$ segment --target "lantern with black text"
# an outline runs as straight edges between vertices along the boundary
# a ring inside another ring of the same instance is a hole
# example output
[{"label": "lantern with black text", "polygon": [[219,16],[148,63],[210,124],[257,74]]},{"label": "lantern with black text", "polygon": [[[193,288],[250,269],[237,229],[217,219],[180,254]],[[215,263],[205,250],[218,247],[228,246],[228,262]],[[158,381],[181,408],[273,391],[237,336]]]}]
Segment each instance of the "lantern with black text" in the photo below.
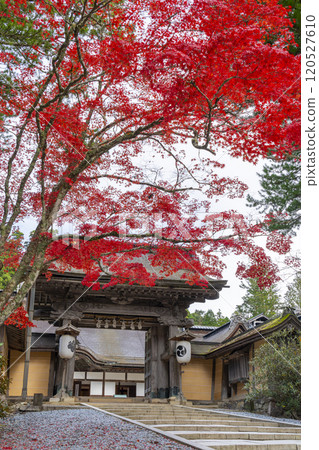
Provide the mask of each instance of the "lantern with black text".
[{"label": "lantern with black text", "polygon": [[176,346],[176,356],[178,363],[182,364],[186,364],[190,362],[191,358],[191,345],[189,341],[183,341],[177,341]]},{"label": "lantern with black text", "polygon": [[59,356],[64,359],[71,359],[74,355],[76,346],[76,342],[75,337],[67,334],[60,336],[59,345]]},{"label": "lantern with black text", "polygon": [[57,335],[60,335],[59,346],[59,354],[60,358],[68,360],[68,359],[72,359],[75,353],[76,345],[76,337],[79,333],[79,330],[71,324],[68,323],[62,327],[57,329],[56,332]]}]

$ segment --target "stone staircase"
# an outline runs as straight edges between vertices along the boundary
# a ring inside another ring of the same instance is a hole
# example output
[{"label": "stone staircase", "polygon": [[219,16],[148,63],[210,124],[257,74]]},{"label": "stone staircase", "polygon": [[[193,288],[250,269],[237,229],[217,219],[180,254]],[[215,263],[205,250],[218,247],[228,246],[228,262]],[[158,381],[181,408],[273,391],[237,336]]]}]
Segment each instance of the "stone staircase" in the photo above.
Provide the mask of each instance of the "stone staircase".
[{"label": "stone staircase", "polygon": [[261,420],[227,414],[191,407],[184,407],[166,404],[152,404],[98,403],[94,406],[105,411],[134,421],[165,433],[170,437],[178,437],[187,440],[188,444],[194,448],[224,450],[295,450],[300,449],[300,427],[271,421]]}]

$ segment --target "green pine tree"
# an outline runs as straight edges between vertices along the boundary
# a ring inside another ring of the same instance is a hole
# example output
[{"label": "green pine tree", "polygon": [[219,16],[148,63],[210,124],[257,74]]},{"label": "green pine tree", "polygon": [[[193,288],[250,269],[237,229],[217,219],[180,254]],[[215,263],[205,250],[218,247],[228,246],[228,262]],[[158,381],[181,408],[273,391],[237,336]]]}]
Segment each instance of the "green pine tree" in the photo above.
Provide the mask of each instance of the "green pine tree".
[{"label": "green pine tree", "polygon": [[237,306],[235,310],[234,314],[242,316],[246,320],[252,317],[256,316],[260,314],[265,314],[269,319],[278,313],[282,305],[281,306],[280,296],[279,296],[275,286],[273,285],[269,288],[260,289],[255,279],[248,279],[246,283],[244,282],[239,286],[247,291],[243,298],[243,303]]},{"label": "green pine tree", "polygon": [[229,321],[229,317],[223,315],[220,308],[216,314],[210,309],[205,312],[205,311],[196,309],[194,313],[190,313],[188,312],[187,318],[195,320],[194,321],[194,325],[210,326],[214,326],[216,327],[220,326]]},{"label": "green pine tree", "polygon": [[258,212],[270,214],[271,218],[266,226],[269,231],[277,230],[284,234],[292,236],[296,234],[294,231],[300,227],[301,218],[300,214],[301,202],[301,173],[300,154],[298,154],[281,161],[270,161],[264,166],[262,174],[258,174],[260,180],[261,188],[258,199],[253,198],[250,194],[247,198],[248,206],[257,208]]},{"label": "green pine tree", "polygon": [[301,0],[281,0],[279,3],[285,7],[289,7],[292,9],[288,13],[289,18],[291,19],[293,23],[292,30],[294,34],[296,44],[299,46],[290,47],[289,50],[293,55],[300,54],[301,50]]},{"label": "green pine tree", "polygon": [[28,48],[29,54],[28,59],[28,63],[37,59],[40,50],[42,54],[51,48],[51,46],[48,31],[36,25],[38,19],[40,18],[35,11],[33,2],[28,1],[22,9],[27,18],[20,16],[12,17],[12,15],[8,14],[8,8],[7,4],[10,2],[14,2],[14,0],[0,0],[0,48],[5,51],[8,50],[14,53],[15,57],[21,60],[26,58],[26,52],[21,50]]},{"label": "green pine tree", "polygon": [[295,276],[293,281],[288,286],[287,292],[285,293],[284,300],[286,306],[298,309],[301,307],[301,274],[299,271]]}]

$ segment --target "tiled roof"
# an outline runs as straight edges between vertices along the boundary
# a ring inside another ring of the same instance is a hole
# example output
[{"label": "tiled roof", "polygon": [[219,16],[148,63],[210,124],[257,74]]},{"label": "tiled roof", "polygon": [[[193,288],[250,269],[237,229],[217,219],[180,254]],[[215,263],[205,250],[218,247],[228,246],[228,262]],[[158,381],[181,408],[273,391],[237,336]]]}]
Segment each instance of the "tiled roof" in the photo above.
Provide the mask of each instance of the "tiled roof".
[{"label": "tiled roof", "polygon": [[[296,325],[299,325],[299,320],[295,314],[286,314],[286,315],[267,320],[266,322],[235,336],[228,339],[226,338],[229,334],[229,327],[222,326],[222,332],[218,334],[218,337],[209,335],[210,339],[205,338],[196,340],[191,343],[192,349],[192,354],[195,356],[203,356],[212,355],[216,352],[225,349],[225,350],[229,347],[234,347],[235,344],[241,345],[242,342],[252,339],[256,340],[264,335],[270,334],[274,330],[281,327],[279,325],[294,321]],[[225,338],[219,342],[216,340],[223,337]]]},{"label": "tiled roof", "polygon": [[262,335],[270,334],[272,330],[274,330],[282,324],[286,322],[295,321],[299,322],[297,317],[293,314],[286,314],[286,315],[278,317],[271,319],[264,323],[252,329],[250,329],[235,337],[228,340],[217,346],[208,352],[206,352],[211,354],[223,348],[229,347],[237,343],[248,340],[249,338],[258,337],[262,338]]},{"label": "tiled roof", "polygon": [[214,345],[202,345],[201,343],[194,341],[195,342],[191,342],[191,352],[193,356],[204,356],[208,353],[212,351],[214,349]]}]

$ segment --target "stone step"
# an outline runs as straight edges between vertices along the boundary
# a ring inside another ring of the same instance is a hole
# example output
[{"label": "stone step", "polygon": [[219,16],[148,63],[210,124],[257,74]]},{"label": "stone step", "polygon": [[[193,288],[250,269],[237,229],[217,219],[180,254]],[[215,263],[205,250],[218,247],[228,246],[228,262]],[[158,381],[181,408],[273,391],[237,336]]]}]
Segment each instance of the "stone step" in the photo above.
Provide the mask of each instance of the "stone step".
[{"label": "stone step", "polygon": [[[169,403],[162,404],[142,403],[144,402],[136,403],[120,403],[119,401],[117,405],[115,401],[114,403],[110,403],[104,400],[103,404],[107,406],[109,406],[113,408],[119,407],[120,408],[124,408],[128,407],[144,409],[151,409],[151,408],[155,409],[159,407],[162,409],[171,409],[176,408],[176,405],[169,404]],[[178,407],[179,409],[183,409],[187,410],[189,408],[182,408]],[[91,398],[92,402],[90,403],[94,403],[94,398]]]},{"label": "stone step", "polygon": [[[277,428],[281,427],[279,423],[273,422],[245,422],[241,422],[234,420],[224,420],[198,419],[192,419],[191,422],[192,425],[209,425],[213,426],[217,425],[221,425],[238,426],[238,427],[245,426],[249,426],[254,423],[258,426],[271,426]],[[166,419],[144,419],[140,421],[149,425],[162,425],[160,424],[166,425],[169,421]],[[185,419],[176,419],[170,422],[171,425],[185,425],[189,426],[190,421]],[[294,429],[298,429],[300,428],[291,427]]]},{"label": "stone step", "polygon": [[137,408],[129,406],[123,408],[120,406],[114,407],[110,407],[104,404],[105,405],[99,405],[100,408],[116,413],[135,414],[137,413],[143,415],[154,414],[159,415],[174,414],[174,415],[198,417],[207,417],[216,419],[220,420],[227,419],[243,421],[257,421],[262,422],[258,419],[240,416],[236,416],[231,414],[223,414],[211,412],[207,412],[198,410],[184,410],[176,407],[174,408],[157,408],[159,407],[149,409],[141,407]]},{"label": "stone step", "polygon": [[181,413],[178,411],[162,411],[158,412],[154,410],[152,411],[145,411],[127,410],[123,410],[119,409],[113,410],[107,408],[108,411],[113,412],[119,411],[120,412],[127,414],[135,414],[142,415],[146,416],[150,414],[153,415],[163,415],[161,416],[169,415],[173,416],[190,417],[188,416],[197,417],[217,417],[210,414],[201,414],[185,413]]},{"label": "stone step", "polygon": [[[98,406],[100,407],[104,407],[110,410],[132,411],[136,411],[146,413],[146,412],[178,412],[182,414],[194,414],[200,413],[200,411],[182,410],[178,408],[174,408],[170,407],[160,408],[160,410],[158,411],[158,408],[154,407],[150,408],[144,408],[140,407],[136,408],[135,406],[133,407],[128,406],[124,408],[119,405],[114,406],[110,406],[102,404]],[[205,413],[208,415],[213,414],[208,411]]]},{"label": "stone step", "polygon": [[[229,420],[235,420],[233,419],[221,418],[221,419],[209,416],[194,415],[190,414],[167,413],[162,413],[156,414],[155,412],[153,413],[148,413],[132,412],[117,410],[112,410],[105,408],[100,408],[102,409],[115,414],[124,415],[128,417],[151,418],[165,418],[169,417],[174,418],[188,419],[193,418],[191,419],[196,419],[196,417],[203,417],[207,419],[208,420],[218,420],[222,421]],[[243,419],[239,419],[238,422],[240,423],[244,422],[248,422],[247,420]]]},{"label": "stone step", "polygon": [[[130,413],[119,411],[111,411],[103,408],[103,410],[105,410],[111,413],[124,416],[135,420],[152,419],[156,420],[157,419],[166,419],[167,423],[168,419],[173,420],[184,420],[188,421],[197,419],[195,415],[195,417],[191,415],[158,414],[159,415],[153,414],[146,414]],[[247,422],[248,423],[247,421],[236,421],[237,423],[242,424]],[[215,420],[217,419],[212,419],[209,417],[207,417],[207,420]],[[225,419],[221,421],[220,422],[228,421]]]},{"label": "stone step", "polygon": [[235,419],[241,421],[250,421],[255,419],[252,419],[238,416],[219,414],[208,413],[192,412],[193,411],[186,412],[178,410],[166,410],[162,411],[162,410],[158,411],[154,410],[138,410],[129,408],[125,409],[121,408],[111,408],[104,406],[106,405],[101,405],[100,408],[114,413],[133,414],[145,415],[146,416],[150,414],[155,415],[160,415],[164,416],[168,414],[171,415],[185,417],[191,416],[192,417],[204,417],[217,419],[217,418],[221,420],[225,419],[229,419],[233,420]]},{"label": "stone step", "polygon": [[262,441],[256,441],[242,440],[244,441],[230,440],[226,442],[219,440],[197,440],[192,443],[197,444],[216,450],[301,450],[301,445],[300,441],[285,440],[279,441],[268,440]]},{"label": "stone step", "polygon": [[217,450],[300,450],[300,427],[293,425],[273,421],[261,420],[250,417],[230,414],[224,414],[192,408],[184,408],[173,405],[163,404],[141,404],[137,405],[127,404],[116,405],[112,404],[100,404],[98,408],[131,420],[137,421],[161,432],[168,433],[168,437],[181,438],[197,448],[209,448]]},{"label": "stone step", "polygon": [[233,431],[244,432],[258,432],[260,431],[270,433],[294,433],[298,434],[298,430],[297,432],[296,429],[289,427],[271,427],[252,425],[243,426],[231,425],[226,425],[214,424],[216,425],[209,424],[201,425],[195,424],[193,422],[186,424],[165,424],[153,425],[153,426],[162,430],[163,431],[181,432],[191,430],[204,432],[209,431],[225,431],[229,432]]},{"label": "stone step", "polygon": [[[147,415],[127,414],[120,412],[118,412],[113,414],[115,414],[129,418],[133,420],[150,423],[150,421],[161,421],[158,423],[182,424],[194,423],[194,421],[198,420],[202,421],[206,419],[200,419],[196,417],[184,417],[168,415],[157,415],[159,416],[151,415]],[[246,421],[228,420],[219,420],[207,418],[205,423],[214,425],[216,423],[227,425],[247,426],[251,425],[255,422]],[[272,424],[268,422],[261,422],[258,426],[272,426]]]},{"label": "stone step", "polygon": [[256,432],[227,432],[223,431],[217,432],[207,432],[185,431],[176,431],[172,434],[174,434],[189,440],[206,439],[226,439],[235,439],[239,440],[243,439],[248,440],[300,440],[300,434],[290,433],[278,433]]},{"label": "stone step", "polygon": [[205,419],[198,419],[198,417],[204,417],[202,416],[185,416],[165,414],[152,415],[150,414],[133,414],[125,412],[119,411],[115,412],[104,408],[100,408],[110,412],[133,419],[139,421],[151,424],[168,423],[168,422],[172,424],[183,423],[187,424],[191,422],[193,424],[196,420],[201,423],[204,421],[209,424],[213,424],[218,423],[228,425],[248,426],[253,424],[253,423],[259,426],[272,426],[280,428],[282,425],[275,422],[261,421],[256,421],[247,419],[235,418],[230,419],[222,417],[218,418],[212,418],[209,416]]}]

